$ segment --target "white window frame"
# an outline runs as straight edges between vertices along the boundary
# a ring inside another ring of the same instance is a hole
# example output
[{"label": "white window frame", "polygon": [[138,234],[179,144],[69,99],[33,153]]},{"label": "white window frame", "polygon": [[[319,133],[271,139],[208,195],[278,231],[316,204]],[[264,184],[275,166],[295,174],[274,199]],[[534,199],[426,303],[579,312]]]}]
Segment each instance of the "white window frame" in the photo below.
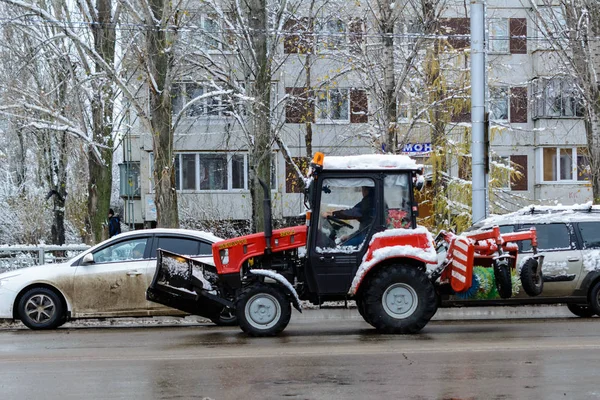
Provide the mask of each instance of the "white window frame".
[{"label": "white window frame", "polygon": [[[488,48],[488,52],[491,54],[510,54],[510,22],[509,18],[490,18],[489,21]],[[506,34],[499,35],[497,29],[501,24],[504,25]]]},{"label": "white window frame", "polygon": [[[566,147],[559,147],[547,146],[545,147],[541,147],[537,149],[537,163],[539,172],[538,175],[538,181],[542,183],[563,184],[589,184],[590,180],[578,180],[578,148],[585,148],[585,146]],[[544,149],[554,149],[556,158],[554,167],[556,172],[557,180],[545,180],[544,157]],[[560,179],[561,173],[561,150],[571,150],[571,179]]]},{"label": "white window frame", "polygon": [[[583,115],[580,116],[576,115],[578,108],[577,104],[575,106],[574,115],[566,115],[567,106],[565,108],[565,102],[573,98],[566,95],[569,93],[564,87],[575,89],[576,84],[571,77],[555,77],[551,78],[539,77],[532,80],[532,94],[534,102],[532,114],[534,119],[574,118],[582,118]],[[558,91],[560,99],[560,107],[558,115],[549,115],[548,108],[548,89],[552,86],[558,84]]]},{"label": "white window frame", "polygon": [[[537,42],[536,49],[539,50],[551,50],[555,48],[553,41],[558,40],[560,41],[560,47],[565,48],[568,44],[568,38],[566,32],[566,22],[560,6],[541,6],[539,10],[541,17],[536,15],[536,22],[537,26],[536,33]],[[550,32],[547,31],[543,21],[551,28]],[[551,38],[548,38],[548,34],[550,34]],[[564,32],[557,32],[560,30]]]},{"label": "white window frame", "polygon": [[[315,89],[315,122],[318,124],[350,124],[351,108],[351,102],[350,98],[351,92],[349,88],[330,88],[326,89]],[[331,106],[331,91],[345,91],[347,99],[347,118],[343,119],[331,119],[331,113],[332,109]],[[326,99],[327,109],[326,107],[327,114],[326,118],[320,118],[320,111],[318,95],[319,92],[326,92]]]},{"label": "white window frame", "polygon": [[[203,99],[186,110],[185,113],[184,118],[189,119],[221,119],[230,118],[230,116],[225,114],[225,110],[221,96],[215,96]],[[194,85],[202,89],[202,96],[215,90],[207,84],[202,82],[182,81],[176,83],[179,87],[179,96],[182,96],[182,108],[190,101],[195,98],[190,96],[188,92],[188,84],[190,92]],[[208,101],[216,98],[218,110],[216,114],[209,114],[208,111],[209,108]],[[192,107],[202,107],[202,112],[198,115],[191,115]]]},{"label": "white window frame", "polygon": [[[178,174],[176,174],[176,179],[180,187],[183,182],[183,170],[181,162],[181,155],[195,155],[195,189],[177,189],[177,193],[245,193],[249,191],[248,187],[249,183],[248,178],[249,169],[248,164],[248,152],[209,152],[176,152],[173,156],[178,158],[179,168]],[[212,155],[221,155],[225,154],[227,157],[227,189],[200,189],[200,155]],[[243,156],[243,168],[244,188],[233,188],[233,164],[232,160],[234,155],[239,155]],[[279,179],[278,152],[274,151],[271,156],[273,173],[272,171],[271,180],[271,192],[276,192],[279,190],[278,185]],[[154,159],[153,152],[149,152],[149,192],[154,194],[153,169],[153,161]]]},{"label": "white window frame", "polygon": [[[493,121],[505,122],[510,121],[510,87],[506,86],[490,86],[489,91],[488,104],[488,108],[490,111],[490,120]],[[492,93],[497,90],[497,92],[504,91],[506,94],[505,98],[497,97],[499,102],[501,99],[506,101],[507,110],[506,114],[506,118],[496,118],[491,114],[493,98]]]},{"label": "white window frame", "polygon": [[[335,17],[331,17],[329,18],[320,18],[315,25],[316,41],[316,45],[317,53],[322,53],[337,52],[345,50],[349,43],[349,24],[341,18]],[[333,33],[329,30],[324,30],[323,27],[328,27],[327,24],[332,21],[336,21],[341,22],[344,26],[344,32],[335,32]],[[335,37],[336,41],[335,45],[331,47],[328,46],[327,37]],[[340,43],[338,44],[337,36],[341,37]]]}]

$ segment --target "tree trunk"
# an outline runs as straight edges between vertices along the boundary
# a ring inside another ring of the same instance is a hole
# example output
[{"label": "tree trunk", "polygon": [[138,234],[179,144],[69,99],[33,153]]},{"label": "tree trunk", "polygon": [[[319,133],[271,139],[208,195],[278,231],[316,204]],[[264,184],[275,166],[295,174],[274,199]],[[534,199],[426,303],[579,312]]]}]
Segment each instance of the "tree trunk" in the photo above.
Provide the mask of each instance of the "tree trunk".
[{"label": "tree trunk", "polygon": [[385,1],[382,7],[381,14],[380,29],[383,41],[383,61],[384,99],[384,105],[385,114],[384,119],[387,130],[385,138],[384,147],[385,152],[393,154],[397,152],[398,148],[397,125],[397,112],[396,81],[394,55],[394,28],[395,20],[392,9],[389,2]]},{"label": "tree trunk", "polygon": [[[155,25],[147,30],[146,37],[148,64],[149,109],[152,130],[154,161],[154,168],[153,172],[155,193],[155,203],[157,214],[157,226],[167,228],[179,228],[179,223],[174,163],[173,132],[171,124],[172,111],[171,107],[170,86],[168,78],[172,64],[172,54],[169,50],[168,35],[167,28],[169,21],[160,26]],[[150,0],[150,9],[156,21],[162,21],[165,8],[169,7],[164,0]]]},{"label": "tree trunk", "polygon": [[[305,56],[305,62],[304,66],[306,83],[305,86],[312,94],[312,80],[311,76],[312,72],[312,68],[314,47],[314,36],[310,36],[310,46],[308,46],[308,50]],[[311,160],[313,151],[312,148],[313,133],[312,126],[312,122],[314,107],[308,107],[310,111],[309,110],[310,115],[306,115],[305,130],[305,142],[306,156]],[[311,33],[315,32],[314,25],[315,19],[313,13],[315,2],[316,1],[312,0],[309,8],[307,26],[307,32]],[[309,106],[313,101],[309,100]]]},{"label": "tree trunk", "polygon": [[252,223],[254,232],[264,231],[265,227],[263,202],[264,196],[263,191],[259,183],[260,178],[270,189],[271,153],[271,119],[270,108],[271,86],[271,61],[268,56],[267,49],[267,37],[266,32],[268,31],[267,6],[265,0],[248,0],[246,4],[246,10],[251,32],[255,32],[251,40],[251,45],[255,55],[255,64],[253,69],[255,73],[255,79],[252,86],[252,94],[255,99],[252,105],[251,123],[254,140],[250,150],[250,187],[252,203]]},{"label": "tree trunk", "polygon": [[[97,158],[91,150],[88,151],[88,167],[89,175],[86,228],[88,233],[86,240],[88,244],[99,243],[103,238],[103,227],[106,222],[109,208],[112,188],[113,134],[113,107],[114,95],[111,81],[99,85],[91,101],[94,142],[106,145],[106,147],[98,147],[101,160]],[[94,50],[110,65],[114,64],[116,36],[112,18],[112,5],[111,0],[97,0],[97,8],[96,13],[98,20],[92,27],[92,31],[94,38]],[[102,67],[97,62],[95,66],[97,72],[103,71]]]}]

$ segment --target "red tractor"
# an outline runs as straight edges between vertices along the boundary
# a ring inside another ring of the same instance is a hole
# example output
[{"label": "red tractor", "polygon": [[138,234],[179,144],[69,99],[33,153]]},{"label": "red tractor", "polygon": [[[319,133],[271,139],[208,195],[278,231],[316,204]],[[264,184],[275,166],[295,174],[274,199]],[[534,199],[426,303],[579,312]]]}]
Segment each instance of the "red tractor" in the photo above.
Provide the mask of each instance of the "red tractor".
[{"label": "red tractor", "polygon": [[[244,332],[254,336],[276,335],[285,329],[291,317],[291,305],[301,312],[303,299],[319,306],[326,301],[356,300],[358,310],[365,320],[379,331],[387,333],[415,333],[422,329],[437,311],[440,293],[459,293],[470,289],[473,265],[493,266],[502,297],[511,296],[505,287],[510,284],[511,271],[516,269],[516,240],[530,240],[536,249],[535,230],[515,234],[509,239],[496,229],[466,236],[443,232],[435,242],[427,228],[417,226],[416,220],[418,209],[412,189],[422,186],[421,168],[411,159],[400,155],[382,155],[339,157],[327,157],[318,152],[312,161],[305,193],[306,225],[271,230],[270,191],[263,183],[265,194],[265,232],[213,243],[214,266],[159,249],[155,276],[147,292],[147,299],[217,321],[220,315],[233,314]],[[536,253],[520,274],[529,295],[537,295],[542,291],[541,266],[543,258]]]}]

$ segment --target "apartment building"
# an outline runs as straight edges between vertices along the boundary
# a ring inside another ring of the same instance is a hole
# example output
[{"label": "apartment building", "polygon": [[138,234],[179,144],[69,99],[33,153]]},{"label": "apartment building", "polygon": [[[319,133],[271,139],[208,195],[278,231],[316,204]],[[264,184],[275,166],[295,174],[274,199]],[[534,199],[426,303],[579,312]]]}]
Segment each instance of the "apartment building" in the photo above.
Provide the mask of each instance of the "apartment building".
[{"label": "apartment building", "polygon": [[[339,3],[324,2],[317,13],[311,16],[303,3],[287,20],[278,48],[280,64],[272,79],[273,124],[285,148],[273,144],[271,184],[274,218],[292,217],[303,213],[302,182],[284,155],[290,156],[299,167],[306,166],[307,147],[332,155],[352,155],[381,151],[381,138],[385,130],[381,123],[380,77],[374,61],[381,38],[368,2],[340,8]],[[540,27],[539,17],[526,0],[487,0],[489,114],[490,112],[490,151],[496,159],[511,161],[522,174],[507,178],[499,196],[508,210],[533,202],[572,204],[592,199],[584,148],[586,143],[581,104],[574,85]],[[247,132],[231,111],[240,97],[218,89],[211,77],[188,74],[181,77],[173,91],[173,113],[177,115],[190,100],[199,97],[204,99],[183,111],[175,136],[177,187],[181,212],[192,218],[218,220],[243,220],[251,216],[248,186]],[[149,225],[156,219],[152,181],[152,137],[139,128],[125,142],[125,162],[122,166],[121,182],[126,218]],[[432,145],[427,123],[419,120],[423,114],[411,101],[420,91],[414,85],[397,91],[397,129],[404,134],[400,148],[426,163]],[[448,74],[447,82],[458,81],[468,67],[470,22],[463,2],[444,9],[438,36],[446,41],[448,53],[458,68]],[[195,37],[208,54],[223,58],[232,57],[225,49],[228,24],[206,10],[198,10],[196,14]],[[405,57],[422,33],[412,21],[397,21],[393,36],[397,70],[401,72]],[[459,112],[449,111],[448,135],[453,136],[469,125],[470,115],[467,106]],[[450,175],[466,175],[459,162],[450,162]]]}]

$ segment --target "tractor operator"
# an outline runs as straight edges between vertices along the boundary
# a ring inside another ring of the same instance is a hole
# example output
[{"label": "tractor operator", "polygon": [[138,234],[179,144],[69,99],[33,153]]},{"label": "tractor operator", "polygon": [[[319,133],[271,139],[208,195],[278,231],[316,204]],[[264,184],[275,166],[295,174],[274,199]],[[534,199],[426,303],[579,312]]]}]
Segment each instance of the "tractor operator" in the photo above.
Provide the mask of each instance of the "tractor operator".
[{"label": "tractor operator", "polygon": [[361,187],[363,199],[353,207],[349,209],[330,212],[325,212],[323,217],[331,216],[338,219],[349,220],[353,219],[359,221],[359,227],[357,232],[347,237],[342,237],[341,240],[345,246],[360,246],[368,232],[368,228],[371,226],[375,213],[375,196],[374,187],[363,186]]}]

